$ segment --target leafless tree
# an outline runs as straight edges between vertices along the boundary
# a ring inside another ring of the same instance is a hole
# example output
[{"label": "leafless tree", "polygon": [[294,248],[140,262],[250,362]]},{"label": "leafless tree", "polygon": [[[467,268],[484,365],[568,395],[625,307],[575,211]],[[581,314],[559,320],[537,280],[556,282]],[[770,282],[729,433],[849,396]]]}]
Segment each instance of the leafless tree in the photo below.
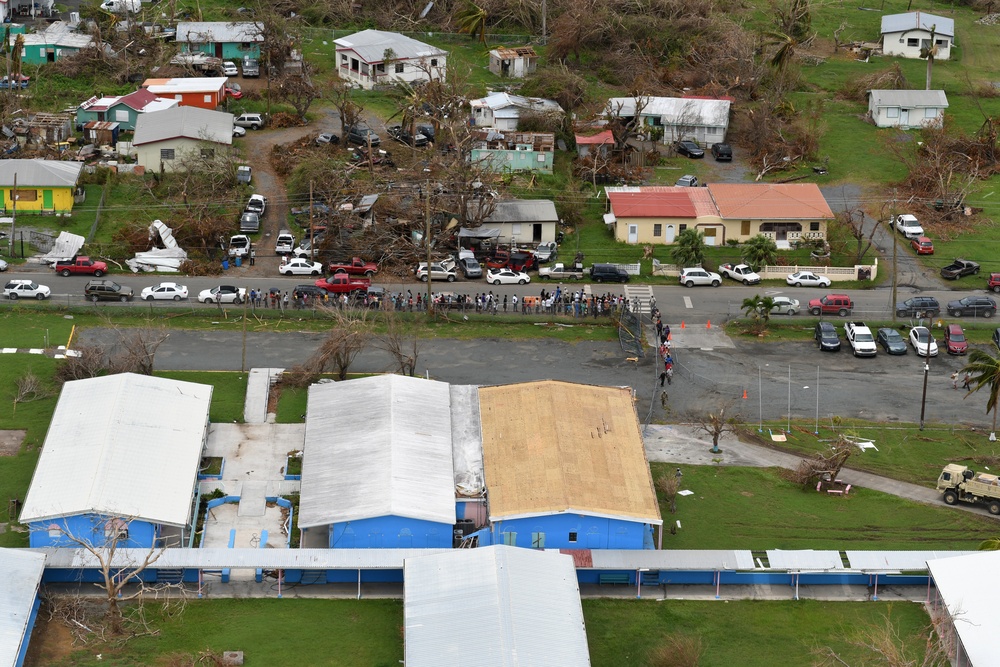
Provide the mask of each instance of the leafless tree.
[{"label": "leafless tree", "polygon": [[711,450],[714,454],[719,452],[719,440],[724,434],[737,432],[741,419],[741,415],[733,410],[734,404],[729,402],[718,406],[715,410],[711,411],[696,412],[691,415],[691,420],[695,426],[696,430],[700,431],[712,438],[713,446]]},{"label": "leafless tree", "polygon": [[855,446],[842,435],[827,451],[819,452],[810,457],[801,460],[797,469],[791,473],[791,479],[795,482],[801,484],[804,489],[815,487],[817,483],[836,480],[841,470],[853,452]]},{"label": "leafless tree", "polygon": [[[886,667],[946,667],[951,664],[949,654],[943,642],[939,640],[933,626],[929,626],[924,630],[925,640],[922,646],[907,646],[900,634],[898,625],[892,620],[891,610],[884,614],[880,622],[857,627],[845,638],[847,643],[863,651],[866,657]],[[817,657],[816,667],[843,667],[850,664],[839,653],[829,646],[822,646],[812,652]],[[863,664],[868,664],[867,658]]]},{"label": "leafless tree", "polygon": [[111,335],[111,339],[105,346],[81,346],[76,349],[77,355],[68,356],[57,372],[57,380],[61,382],[94,377],[107,374],[132,373],[152,375],[157,348],[169,337],[169,333],[164,326],[148,322],[145,326],[133,327],[122,327],[111,322],[107,317],[104,325]]},{"label": "leafless tree", "polygon": [[676,500],[677,494],[680,489],[680,478],[674,475],[665,475],[656,479],[656,486],[661,496],[667,503],[671,514],[677,513]]},{"label": "leafless tree", "polygon": [[395,363],[395,372],[414,377],[420,350],[420,340],[412,330],[407,330],[394,311],[387,310],[383,312],[385,331],[376,338],[376,346],[390,355]]},{"label": "leafless tree", "polygon": [[12,413],[16,411],[18,404],[30,402],[51,396],[52,392],[45,388],[37,376],[29,370],[16,379]]},{"label": "leafless tree", "polygon": [[[852,206],[836,213],[836,219],[851,235],[856,240],[855,257],[855,264],[860,264],[866,254],[871,248],[874,243],[873,239],[885,220],[888,211],[883,211],[879,218],[875,219],[866,227],[866,212],[859,206]],[[849,201],[846,197],[845,192],[845,201]]]},{"label": "leafless tree", "polygon": [[309,75],[309,66],[303,62],[303,72],[299,74],[282,74],[273,85],[276,90],[278,99],[292,105],[299,117],[304,119],[309,108],[315,99],[320,96],[320,92],[313,84]]},{"label": "leafless tree", "polygon": [[615,148],[620,150],[625,147],[630,136],[634,135],[642,126],[641,114],[649,102],[649,96],[636,91],[631,97],[634,108],[634,115],[623,115],[625,107],[625,101],[621,100],[613,104],[607,111],[608,127],[611,131],[615,141]]},{"label": "leafless tree", "polygon": [[363,308],[328,306],[320,309],[331,321],[331,325],[324,339],[317,350],[304,365],[308,371],[317,375],[332,371],[336,374],[339,380],[346,380],[349,369],[357,355],[361,353],[369,344],[373,337],[374,320],[369,309]]},{"label": "leafless tree", "polygon": [[338,78],[329,83],[323,96],[338,110],[343,128],[346,133],[348,128],[357,124],[364,109],[355,101],[357,96],[353,96],[353,88],[350,83]]}]

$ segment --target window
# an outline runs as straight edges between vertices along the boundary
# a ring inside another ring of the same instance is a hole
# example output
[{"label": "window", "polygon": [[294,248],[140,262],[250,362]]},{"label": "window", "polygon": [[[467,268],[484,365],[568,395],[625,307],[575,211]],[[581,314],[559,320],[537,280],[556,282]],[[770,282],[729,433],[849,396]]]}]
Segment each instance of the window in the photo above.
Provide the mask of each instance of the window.
[{"label": "window", "polygon": [[749,220],[741,221],[741,236],[750,236],[750,224],[751,224]]},{"label": "window", "polygon": [[213,159],[215,156],[215,150],[210,148],[202,148],[200,151],[201,157],[205,159]]},{"label": "window", "polygon": [[949,44],[949,40],[945,39],[936,39],[935,44],[939,47],[948,48]]},{"label": "window", "polygon": [[105,538],[110,541],[120,541],[129,539],[129,534],[128,525],[124,520],[115,518],[106,521],[104,526]]},{"label": "window", "polygon": [[503,544],[507,546],[516,546],[516,540],[517,532],[502,532],[503,540]]},{"label": "window", "polygon": [[385,74],[385,65],[384,63],[380,63],[375,65],[375,73],[378,74]]},{"label": "window", "polygon": [[937,118],[938,114],[938,108],[925,108],[925,118],[932,119]]},{"label": "window", "polygon": [[578,533],[576,532],[571,532],[569,533],[568,542],[571,543],[576,543],[578,538]]},{"label": "window", "polygon": [[341,54],[341,59],[340,59],[343,66],[346,66],[348,62],[348,58],[346,54]]},{"label": "window", "polygon": [[521,223],[512,223],[511,228],[512,226],[512,237],[520,237],[521,233]]},{"label": "window", "polygon": [[211,104],[213,100],[212,95],[208,94],[207,94],[203,96],[203,101],[207,104]]},{"label": "window", "polygon": [[819,231],[820,229],[820,223],[818,222],[810,222],[810,231]]},{"label": "window", "polygon": [[175,159],[175,149],[160,149],[160,157],[161,161],[169,161]]},{"label": "window", "polygon": [[915,38],[908,38],[907,41],[907,46],[911,47],[915,47],[919,46],[919,39]]},{"label": "window", "polygon": [[114,117],[115,117],[115,121],[120,122],[125,122],[129,121],[129,114],[127,110],[115,110]]},{"label": "window", "polygon": [[900,111],[899,107],[886,107],[886,118],[899,118],[899,111]]},{"label": "window", "polygon": [[685,231],[687,228],[687,224],[682,224],[684,223],[680,224],[679,225],[678,231],[681,232]]},{"label": "window", "polygon": [[14,192],[14,198],[18,201],[38,201],[38,194],[37,190],[19,189]]},{"label": "window", "polygon": [[361,69],[360,71],[362,75],[368,75],[369,73],[369,65],[366,63],[361,63]]},{"label": "window", "polygon": [[59,525],[55,524],[48,525],[48,534],[49,538],[55,539],[60,537],[62,535],[62,531]]},{"label": "window", "polygon": [[430,63],[432,67],[436,67],[438,64],[438,62],[436,58],[435,59],[431,59],[431,61]]},{"label": "window", "polygon": [[659,237],[662,233],[662,224],[653,224],[653,236],[655,237]]},{"label": "window", "polygon": [[404,73],[404,64],[402,63],[397,63],[395,66],[395,73],[400,74]]},{"label": "window", "polygon": [[532,532],[532,542],[531,547],[538,549],[545,549],[545,532]]}]

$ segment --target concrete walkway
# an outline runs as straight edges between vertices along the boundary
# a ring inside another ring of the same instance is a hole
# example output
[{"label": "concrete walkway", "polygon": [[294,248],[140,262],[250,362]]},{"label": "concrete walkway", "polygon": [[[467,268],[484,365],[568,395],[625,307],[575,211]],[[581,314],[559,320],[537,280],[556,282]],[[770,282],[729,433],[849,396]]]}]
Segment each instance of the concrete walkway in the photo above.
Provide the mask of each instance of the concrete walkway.
[{"label": "concrete walkway", "polygon": [[244,421],[248,424],[262,424],[267,422],[267,410],[270,388],[279,377],[284,370],[280,368],[252,368],[248,376],[247,390],[245,398]]}]

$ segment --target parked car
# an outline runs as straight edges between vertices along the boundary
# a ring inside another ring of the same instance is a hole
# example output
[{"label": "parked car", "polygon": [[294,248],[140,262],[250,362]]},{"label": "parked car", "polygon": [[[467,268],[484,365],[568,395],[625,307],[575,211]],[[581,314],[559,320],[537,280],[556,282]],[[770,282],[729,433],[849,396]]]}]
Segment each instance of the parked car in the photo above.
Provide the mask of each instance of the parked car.
[{"label": "parked car", "polygon": [[841,343],[836,327],[832,323],[825,321],[819,321],[814,328],[814,338],[821,351],[839,351]]},{"label": "parked car", "polygon": [[[430,271],[430,280],[446,280],[449,282],[454,282],[457,276],[453,264],[432,263]],[[428,281],[427,262],[421,262],[416,269],[416,278],[424,282]]]},{"label": "parked car", "polygon": [[876,342],[885,349],[886,352],[891,355],[905,355],[907,352],[907,346],[905,341],[897,330],[890,328],[880,328],[877,333]]},{"label": "parked car", "polygon": [[92,280],[87,283],[84,290],[85,297],[94,302],[102,300],[109,300],[125,302],[132,300],[134,292],[132,288],[118,284],[117,282],[110,280],[103,279],[101,280]]},{"label": "parked car", "polygon": [[968,342],[960,325],[956,324],[950,324],[945,327],[944,336],[945,347],[948,354],[963,355],[967,353],[968,349]]},{"label": "parked car", "polygon": [[237,166],[236,176],[238,183],[250,184],[252,179],[252,168],[247,165]]},{"label": "parked car", "polygon": [[311,298],[319,297],[320,298],[327,294],[326,290],[320,288],[312,284],[299,284],[294,287],[291,294],[297,294],[301,296],[307,296]]},{"label": "parked car", "polygon": [[996,328],[991,337],[992,342],[1000,348],[1000,328]]},{"label": "parked car", "polygon": [[414,147],[425,147],[428,143],[428,137],[419,132],[415,135],[411,134],[408,130],[399,125],[387,127],[386,131],[392,139],[406,145]]},{"label": "parked car", "polygon": [[924,235],[924,231],[916,217],[911,214],[900,214],[890,221],[890,227],[895,229],[906,238],[910,239],[917,238]]},{"label": "parked car", "polygon": [[992,291],[996,293],[1000,293],[1000,273],[991,273],[987,284],[987,288]]},{"label": "parked car", "polygon": [[364,125],[354,125],[346,130],[344,140],[349,144],[353,144],[361,146],[366,146],[370,144],[372,146],[379,146],[381,142],[380,137],[372,130]]},{"label": "parked car", "polygon": [[819,299],[810,300],[809,305],[810,313],[815,316],[836,314],[842,317],[849,315],[852,312],[854,304],[848,295],[829,294]]},{"label": "parked car", "polygon": [[925,236],[920,236],[911,240],[911,248],[919,255],[932,255],[934,252],[934,248],[932,240]]},{"label": "parked car", "polygon": [[157,285],[144,288],[140,294],[140,299],[148,301],[155,300],[172,300],[177,301],[188,298],[188,287],[172,282],[164,282]]},{"label": "parked car", "polygon": [[731,161],[733,158],[733,154],[730,145],[723,143],[714,143],[711,147],[711,152],[716,161]]},{"label": "parked car", "polygon": [[430,142],[435,142],[435,133],[433,125],[422,124],[415,127],[416,131],[422,134],[427,137]]},{"label": "parked car", "polygon": [[260,231],[260,217],[257,213],[250,211],[245,211],[241,216],[239,223],[239,231],[247,233],[256,233]]},{"label": "parked car", "polygon": [[821,287],[825,288],[831,286],[830,278],[809,272],[797,272],[786,276],[786,283],[796,287]]},{"label": "parked car", "polygon": [[693,159],[703,158],[705,154],[704,150],[698,146],[698,144],[692,141],[678,141],[675,146],[676,150],[679,155],[683,155]]},{"label": "parked car", "polygon": [[242,113],[234,119],[234,125],[239,127],[248,128],[253,130],[257,130],[265,126],[265,120],[263,115],[259,113]]},{"label": "parked car", "polygon": [[675,186],[682,187],[697,187],[699,183],[697,176],[688,174],[686,174],[680,178],[675,182]]},{"label": "parked car", "polygon": [[246,133],[246,129],[242,127],[234,125],[233,130],[233,137],[239,138],[240,137],[245,137]]},{"label": "parked car", "polygon": [[530,282],[530,276],[526,273],[522,271],[515,271],[511,269],[503,268],[498,269],[491,269],[487,271],[486,279],[488,283],[495,285],[506,284],[516,284],[523,285]]},{"label": "parked car", "polygon": [[989,318],[993,316],[996,311],[997,306],[995,301],[989,297],[964,297],[963,299],[948,302],[947,306],[947,310],[952,317],[969,316]]},{"label": "parked car", "polygon": [[259,63],[257,59],[248,57],[244,57],[242,67],[243,69],[242,73],[244,78],[252,78],[259,77]]},{"label": "parked car", "polygon": [[5,284],[3,295],[11,300],[16,300],[20,298],[34,298],[38,300],[42,300],[48,298],[51,294],[50,288],[44,285],[38,284],[30,280],[11,280]]},{"label": "parked car", "polygon": [[0,272],[3,272],[7,271],[8,267],[8,263],[4,260],[0,259]]},{"label": "parked car", "polygon": [[198,301],[202,303],[226,303],[241,304],[247,294],[245,289],[230,285],[221,285],[216,287],[204,290],[199,293]]},{"label": "parked car", "polygon": [[941,269],[940,273],[943,278],[954,280],[969,275],[979,274],[980,270],[980,265],[974,261],[957,258],[952,263]]},{"label": "parked car", "polygon": [[590,276],[593,281],[598,283],[607,282],[617,282],[624,283],[629,282],[630,276],[624,269],[613,264],[595,264],[590,267]]},{"label": "parked car", "polygon": [[481,278],[483,274],[481,264],[474,258],[465,257],[459,260],[458,265],[466,279]]},{"label": "parked car", "polygon": [[315,140],[316,145],[321,146],[325,146],[336,145],[340,143],[340,137],[333,133],[320,133]]},{"label": "parked car", "polygon": [[305,259],[295,258],[279,267],[279,272],[283,275],[307,275],[318,276],[323,273],[323,264],[319,262],[311,262]]},{"label": "parked car", "polygon": [[911,345],[915,351],[919,356],[938,356],[938,347],[932,336],[930,331],[927,327],[917,326],[910,329],[909,340]]},{"label": "parked car", "polygon": [[898,317],[915,317],[919,318],[928,317],[935,317],[941,313],[940,305],[936,298],[925,296],[917,296],[906,300],[901,304],[897,304],[896,313]]},{"label": "parked car", "polygon": [[224,76],[230,77],[234,77],[239,75],[239,70],[237,66],[234,62],[230,61],[224,61],[222,65],[222,71]]},{"label": "parked car", "polygon": [[690,288],[696,285],[710,285],[717,288],[721,283],[721,277],[718,273],[710,272],[700,267],[688,267],[681,270],[679,278],[680,284]]},{"label": "parked car", "polygon": [[225,95],[234,99],[240,99],[243,97],[243,93],[241,87],[235,83],[230,82],[225,85]]},{"label": "parked car", "polygon": [[787,297],[779,296],[773,298],[773,305],[771,309],[771,314],[783,314],[793,316],[799,312],[800,308],[800,303],[798,300]]},{"label": "parked car", "polygon": [[558,254],[558,243],[554,242],[543,242],[538,244],[534,252],[537,264],[547,263],[554,260]]},{"label": "parked car", "polygon": [[245,211],[255,213],[259,216],[263,217],[267,206],[267,199],[263,195],[257,194],[250,195],[250,197],[245,207]]}]

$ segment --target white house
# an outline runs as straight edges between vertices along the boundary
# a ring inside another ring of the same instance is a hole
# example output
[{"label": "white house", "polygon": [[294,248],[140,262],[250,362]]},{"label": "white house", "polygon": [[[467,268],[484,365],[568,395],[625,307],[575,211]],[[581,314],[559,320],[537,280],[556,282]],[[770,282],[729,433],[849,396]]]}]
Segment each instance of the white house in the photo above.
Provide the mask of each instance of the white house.
[{"label": "white house", "polygon": [[623,97],[609,99],[607,113],[611,116],[630,118],[637,115],[637,108],[642,125],[651,128],[662,128],[663,132],[662,140],[665,145],[680,140],[693,140],[703,145],[725,141],[728,128],[731,104],[731,100],[693,97],[676,98],[662,97]]},{"label": "white house", "polygon": [[491,50],[489,54],[489,70],[499,76],[513,78],[523,78],[527,75],[536,72],[538,57],[532,46],[527,47],[515,47],[511,48],[503,47]]},{"label": "white house", "polygon": [[446,73],[447,52],[438,48],[396,33],[368,29],[333,41],[337,49],[338,71],[341,78],[353,82],[365,89],[373,89],[376,85],[400,82],[413,82],[443,79]]},{"label": "white house", "polygon": [[232,146],[233,114],[192,107],[179,106],[174,108],[140,115],[137,119],[133,142],[138,164],[150,170],[178,171],[183,169],[183,158],[202,156],[208,158],[214,157],[214,149]]},{"label": "white house", "polygon": [[501,243],[530,244],[555,241],[558,231],[559,217],[553,201],[544,199],[528,200],[509,200],[497,201],[493,209],[481,222],[483,230],[489,229],[497,232],[495,235]]},{"label": "white house", "polygon": [[491,92],[485,97],[470,101],[472,124],[476,127],[493,128],[501,132],[513,131],[518,129],[518,122],[521,114],[564,114],[563,110],[559,104],[551,100],[521,96],[503,92]]},{"label": "white house", "polygon": [[903,129],[918,128],[928,126],[941,126],[945,109],[949,106],[945,92],[941,90],[872,90],[868,92],[869,98],[869,114],[876,126],[881,128],[896,127]]},{"label": "white house", "polygon": [[920,58],[920,49],[929,46],[930,42],[931,29],[934,28],[935,40],[938,50],[935,60],[949,60],[950,50],[954,40],[954,19],[918,11],[908,13],[883,16],[881,25],[882,47],[884,55],[911,58]]}]

